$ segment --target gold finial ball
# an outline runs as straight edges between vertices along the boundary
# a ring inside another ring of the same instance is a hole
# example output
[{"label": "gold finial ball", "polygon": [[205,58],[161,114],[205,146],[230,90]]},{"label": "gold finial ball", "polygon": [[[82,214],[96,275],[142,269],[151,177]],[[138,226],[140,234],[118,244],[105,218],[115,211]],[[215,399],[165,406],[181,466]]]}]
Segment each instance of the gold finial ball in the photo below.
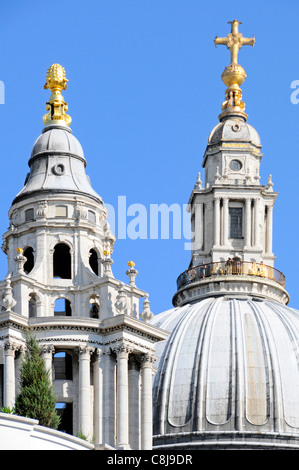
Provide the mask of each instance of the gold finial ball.
[{"label": "gold finial ball", "polygon": [[134,267],[135,265],[136,264],[132,261],[129,261],[128,264],[129,267]]},{"label": "gold finial ball", "polygon": [[229,86],[236,85],[240,86],[245,80],[247,76],[246,75],[244,68],[238,64],[230,64],[230,65],[226,67],[221,76],[221,78],[225,85],[229,87]]},{"label": "gold finial ball", "polygon": [[104,250],[103,254],[106,256],[108,256],[110,254],[108,250]]},{"label": "gold finial ball", "polygon": [[21,253],[22,254],[23,253],[23,249],[19,247],[16,249],[17,253]]},{"label": "gold finial ball", "polygon": [[67,81],[66,76],[65,69],[59,64],[52,64],[47,71],[46,78],[46,83],[44,86],[45,90],[47,88],[51,90],[55,88],[59,88],[60,90],[64,90],[66,89],[68,80]]}]

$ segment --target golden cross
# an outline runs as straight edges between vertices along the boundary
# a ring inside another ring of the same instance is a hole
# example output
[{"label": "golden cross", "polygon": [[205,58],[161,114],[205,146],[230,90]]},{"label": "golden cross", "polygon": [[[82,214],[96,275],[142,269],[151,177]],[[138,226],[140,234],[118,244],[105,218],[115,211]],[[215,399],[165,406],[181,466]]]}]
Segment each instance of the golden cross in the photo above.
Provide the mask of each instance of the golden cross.
[{"label": "golden cross", "polygon": [[242,34],[238,30],[238,26],[242,23],[237,20],[233,20],[235,21],[227,22],[231,24],[231,32],[226,36],[228,37],[220,38],[216,36],[214,42],[216,47],[218,44],[223,45],[227,45],[227,48],[230,49],[231,57],[231,64],[237,65],[238,53],[240,48],[244,45],[250,45],[254,46],[255,41],[255,37],[249,38],[244,38]]}]

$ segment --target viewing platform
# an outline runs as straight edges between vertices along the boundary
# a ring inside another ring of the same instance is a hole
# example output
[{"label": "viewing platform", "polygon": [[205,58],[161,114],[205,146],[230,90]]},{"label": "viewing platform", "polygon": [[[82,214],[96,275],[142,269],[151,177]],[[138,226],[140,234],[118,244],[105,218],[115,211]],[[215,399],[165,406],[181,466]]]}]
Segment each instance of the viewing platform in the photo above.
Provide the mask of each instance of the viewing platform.
[{"label": "viewing platform", "polygon": [[177,279],[177,290],[191,283],[199,281],[203,279],[219,276],[255,276],[268,279],[276,282],[284,288],[285,286],[285,276],[280,271],[273,267],[264,264],[264,263],[237,261],[232,259],[225,261],[202,264],[198,266],[194,266],[181,273]]}]

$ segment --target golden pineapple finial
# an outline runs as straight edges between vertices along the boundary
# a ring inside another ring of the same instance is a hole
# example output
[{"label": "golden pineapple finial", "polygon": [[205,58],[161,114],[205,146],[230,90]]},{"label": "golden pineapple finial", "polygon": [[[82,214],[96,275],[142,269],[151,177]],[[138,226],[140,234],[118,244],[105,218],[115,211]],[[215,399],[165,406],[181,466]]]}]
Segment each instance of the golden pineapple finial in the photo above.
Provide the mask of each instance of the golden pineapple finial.
[{"label": "golden pineapple finial", "polygon": [[66,78],[65,69],[61,65],[57,64],[53,64],[48,68],[46,76],[46,82],[44,86],[45,89],[49,89],[52,93],[46,105],[46,109],[48,112],[43,117],[43,122],[45,125],[56,124],[65,124],[69,126],[71,122],[71,117],[65,112],[68,110],[68,106],[65,102],[63,96],[61,95],[61,91],[66,89],[68,80]]},{"label": "golden pineapple finial", "polygon": [[231,23],[231,32],[226,37],[220,38],[216,36],[214,42],[215,46],[220,45],[226,45],[230,51],[231,57],[231,63],[224,70],[221,76],[222,80],[228,88],[225,93],[225,100],[222,105],[222,112],[219,117],[220,120],[229,114],[236,114],[241,116],[247,120],[247,114],[245,114],[245,104],[242,100],[242,91],[240,86],[246,78],[245,70],[238,63],[238,53],[243,45],[250,45],[254,46],[255,41],[255,37],[249,38],[244,38],[242,34],[238,30],[240,22],[234,19]]}]

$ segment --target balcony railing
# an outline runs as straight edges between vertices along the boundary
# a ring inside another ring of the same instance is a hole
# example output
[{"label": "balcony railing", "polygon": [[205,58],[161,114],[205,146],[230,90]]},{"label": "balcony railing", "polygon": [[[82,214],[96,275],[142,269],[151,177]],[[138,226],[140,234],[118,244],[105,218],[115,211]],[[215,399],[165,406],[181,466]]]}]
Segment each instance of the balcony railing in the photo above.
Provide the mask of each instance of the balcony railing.
[{"label": "balcony railing", "polygon": [[285,276],[278,270],[262,263],[229,260],[225,261],[204,264],[194,267],[192,267],[180,274],[177,280],[177,289],[196,281],[216,276],[225,276],[229,275],[242,276],[254,276],[263,277],[275,281],[284,287],[285,287]]}]

